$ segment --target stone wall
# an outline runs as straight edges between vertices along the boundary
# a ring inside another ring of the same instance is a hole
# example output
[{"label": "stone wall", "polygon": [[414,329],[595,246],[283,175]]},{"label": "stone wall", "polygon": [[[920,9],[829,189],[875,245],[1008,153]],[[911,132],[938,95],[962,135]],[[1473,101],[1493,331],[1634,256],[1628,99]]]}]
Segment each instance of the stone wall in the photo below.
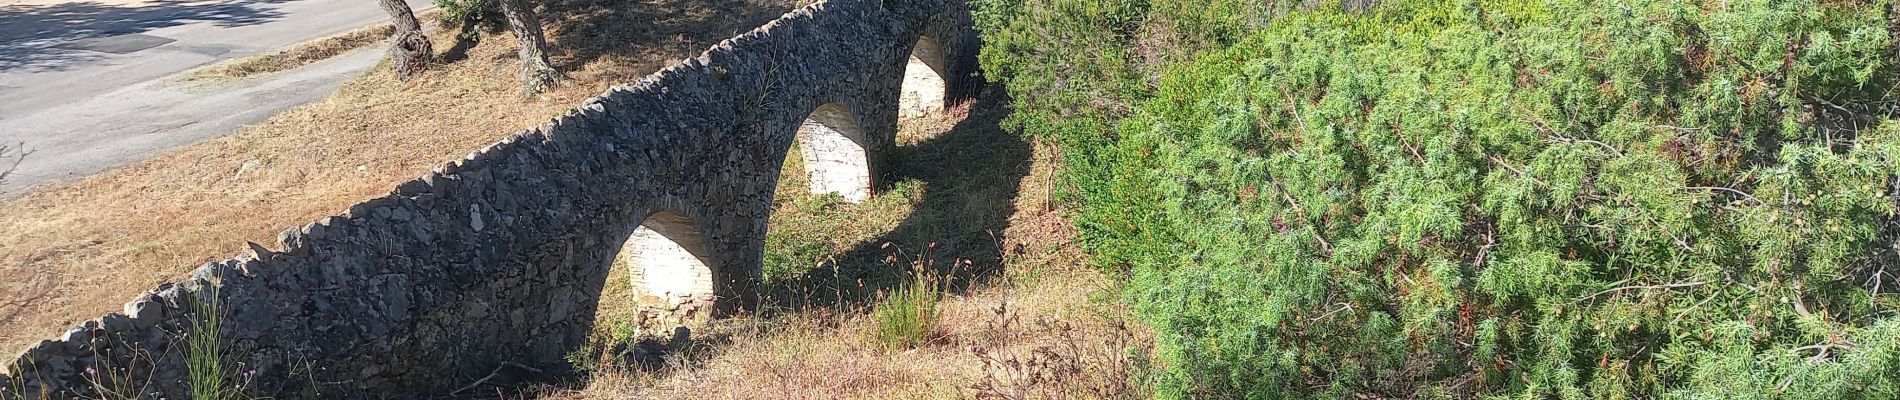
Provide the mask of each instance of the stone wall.
[{"label": "stone wall", "polygon": [[508,364],[553,375],[567,368],[561,356],[579,347],[589,332],[609,267],[638,227],[658,213],[696,233],[687,248],[704,253],[717,315],[754,304],[768,213],[783,160],[805,120],[822,105],[835,104],[856,118],[867,160],[876,160],[894,144],[902,73],[919,36],[935,37],[944,55],[949,104],[972,92],[976,44],[965,6],[954,0],[832,0],[805,7],[632,84],[616,87],[541,127],[516,134],[339,214],[284,231],[277,246],[251,245],[247,255],[203,265],[181,283],[164,285],[130,302],[123,312],[106,315],[29,348],[0,375],[0,398],[105,397],[101,392],[152,398],[189,399],[183,334],[200,321],[216,317],[224,366],[250,397],[422,397],[448,394]]}]

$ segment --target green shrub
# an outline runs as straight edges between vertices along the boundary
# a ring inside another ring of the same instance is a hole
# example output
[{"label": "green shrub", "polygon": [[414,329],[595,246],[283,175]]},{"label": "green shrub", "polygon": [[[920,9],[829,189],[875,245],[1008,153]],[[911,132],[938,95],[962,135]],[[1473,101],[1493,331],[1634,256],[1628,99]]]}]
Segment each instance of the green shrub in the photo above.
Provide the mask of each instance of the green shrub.
[{"label": "green shrub", "polygon": [[471,21],[480,21],[487,16],[488,10],[498,5],[489,3],[489,0],[431,0],[439,11],[437,17],[439,21],[445,24],[456,24]]},{"label": "green shrub", "polygon": [[[1127,296],[1158,334],[1160,397],[1339,398],[1357,395],[1558,398],[1900,398],[1900,304],[1893,267],[1900,267],[1900,122],[1893,122],[1896,75],[1886,1],[1395,1],[1360,15],[1328,10],[1292,12],[1256,28],[1248,18],[1181,18],[1182,10],[1245,9],[1276,16],[1269,6],[1231,1],[1030,0],[979,4],[986,70],[1005,84],[1017,102],[1011,124],[1062,143],[1081,241],[1099,264],[1130,276]],[[1156,42],[1205,44],[1188,58],[1127,56]]]},{"label": "green shrub", "polygon": [[938,318],[938,304],[941,299],[941,290],[937,284],[937,280],[921,269],[913,273],[912,277],[880,301],[871,312],[874,323],[872,335],[880,343],[892,349],[905,349],[917,347],[925,343],[935,331]]}]

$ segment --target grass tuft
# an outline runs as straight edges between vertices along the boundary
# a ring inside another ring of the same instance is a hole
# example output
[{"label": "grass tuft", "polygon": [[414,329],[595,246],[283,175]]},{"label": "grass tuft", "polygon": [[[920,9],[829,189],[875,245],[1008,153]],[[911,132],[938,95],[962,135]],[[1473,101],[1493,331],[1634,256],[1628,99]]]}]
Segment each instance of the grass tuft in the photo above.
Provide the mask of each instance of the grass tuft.
[{"label": "grass tuft", "polygon": [[879,303],[872,312],[873,327],[871,331],[877,342],[891,349],[911,349],[925,344],[936,331],[938,320],[938,306],[943,294],[938,278],[918,267],[906,282]]},{"label": "grass tuft", "polygon": [[234,397],[236,391],[231,386],[225,369],[220,339],[221,314],[219,284],[215,280],[206,286],[205,291],[195,296],[188,297],[192,325],[186,331],[184,357],[187,367],[188,384],[194,400],[220,400]]}]

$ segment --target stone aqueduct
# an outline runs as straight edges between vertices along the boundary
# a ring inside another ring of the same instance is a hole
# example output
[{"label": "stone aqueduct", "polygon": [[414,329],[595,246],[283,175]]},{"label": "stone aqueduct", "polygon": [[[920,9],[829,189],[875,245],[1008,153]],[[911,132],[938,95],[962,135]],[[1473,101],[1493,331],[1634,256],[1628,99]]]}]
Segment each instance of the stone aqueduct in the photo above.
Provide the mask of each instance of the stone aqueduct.
[{"label": "stone aqueduct", "polygon": [[769,213],[781,167],[792,146],[799,146],[814,191],[837,193],[847,200],[863,200],[874,190],[880,156],[893,147],[899,114],[926,111],[969,96],[974,85],[976,40],[966,5],[957,0],[828,0],[802,8],[634,83],[618,86],[536,129],[521,132],[337,215],[283,232],[279,249],[253,244],[250,252],[233,259],[205,264],[180,283],[162,285],[127,304],[123,312],[105,315],[31,347],[0,372],[0,398],[89,398],[102,391],[156,398],[189,398],[181,337],[214,298],[221,316],[220,342],[230,367],[243,370],[249,393],[282,399],[317,389],[325,397],[422,397],[443,395],[508,363],[536,369],[560,369],[565,354],[584,344],[611,264],[622,257],[635,268],[634,287],[667,300],[726,314],[755,302]]}]

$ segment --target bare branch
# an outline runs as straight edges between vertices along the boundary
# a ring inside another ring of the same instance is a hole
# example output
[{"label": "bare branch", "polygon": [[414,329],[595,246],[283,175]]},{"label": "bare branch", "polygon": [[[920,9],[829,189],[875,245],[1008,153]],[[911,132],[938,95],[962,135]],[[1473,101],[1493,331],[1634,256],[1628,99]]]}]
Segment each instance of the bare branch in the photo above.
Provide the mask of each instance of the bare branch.
[{"label": "bare branch", "polygon": [[1574,300],[1579,302],[1603,295],[1608,293],[1617,292],[1628,290],[1644,290],[1669,289],[1691,287],[1706,285],[1714,281],[1700,281],[1681,283],[1676,283],[1657,285],[1629,286],[1625,286],[1603,290],[1590,295],[1578,298]]},{"label": "bare branch", "polygon": [[0,163],[4,163],[7,158],[12,157],[13,161],[4,168],[0,168],[0,182],[3,182],[18,169],[17,168],[31,152],[22,150],[23,143],[17,145],[9,146],[4,144],[0,144]]},{"label": "bare branch", "polygon": [[1549,186],[1547,183],[1528,173],[1512,165],[1496,155],[1491,155],[1488,158],[1495,163],[1520,175],[1531,180],[1540,185]]},{"label": "bare branch", "polygon": [[510,361],[504,361],[489,374],[468,385],[449,393],[451,396],[479,386],[496,377],[505,368],[512,367],[539,374],[544,372],[540,369],[531,367]]},{"label": "bare branch", "polygon": [[1333,248],[1329,241],[1325,238],[1321,231],[1321,227],[1307,214],[1303,206],[1287,192],[1286,188],[1269,174],[1269,181],[1281,195],[1284,201],[1294,208],[1299,217],[1305,222],[1308,228],[1312,230],[1313,235],[1329,257],[1333,254]]},{"label": "bare branch", "polygon": [[1690,190],[1701,190],[1722,191],[1732,193],[1740,196],[1747,200],[1751,201],[1757,204],[1764,204],[1763,202],[1751,194],[1733,188],[1712,186],[1691,186],[1683,188]]},{"label": "bare branch", "polygon": [[1625,154],[1618,149],[1606,143],[1594,140],[1581,139],[1577,139],[1551,134],[1547,136],[1547,141],[1569,144],[1574,143],[1579,143],[1594,144],[1607,150],[1617,157],[1621,157]]}]

